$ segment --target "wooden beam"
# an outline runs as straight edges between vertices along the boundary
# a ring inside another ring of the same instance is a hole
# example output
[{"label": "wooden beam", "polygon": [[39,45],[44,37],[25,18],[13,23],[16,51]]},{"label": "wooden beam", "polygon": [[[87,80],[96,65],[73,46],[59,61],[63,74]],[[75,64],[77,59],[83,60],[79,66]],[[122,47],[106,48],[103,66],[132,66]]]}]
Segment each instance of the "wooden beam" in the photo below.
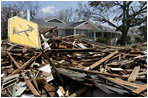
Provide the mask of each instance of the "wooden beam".
[{"label": "wooden beam", "polygon": [[33,61],[34,60],[36,59],[33,59],[37,57],[34,56],[30,59],[19,68],[16,70],[12,72],[12,76],[13,75],[20,72],[20,71],[25,69],[27,65]]},{"label": "wooden beam", "polygon": [[45,89],[51,97],[54,97],[55,95],[54,91],[51,89],[50,85],[46,82],[44,86]]},{"label": "wooden beam", "polygon": [[85,70],[78,68],[67,67],[61,66],[64,68],[74,70],[80,71],[91,74],[95,74],[96,76],[96,74],[100,75],[104,75],[114,77],[126,78],[126,80],[129,76],[120,75],[116,74],[104,73],[102,73],[96,70],[90,70],[92,71],[88,70]]},{"label": "wooden beam", "polygon": [[[40,53],[36,56],[34,56],[25,63],[19,68],[11,73],[13,74],[11,75],[18,73],[22,70],[26,68],[27,65],[42,55],[42,53]],[[46,52],[48,50],[46,49],[44,52]]]},{"label": "wooden beam", "polygon": [[66,92],[65,91],[63,87],[64,86],[59,86],[59,88],[63,95],[65,95]]},{"label": "wooden beam", "polygon": [[86,86],[82,88],[69,96],[70,97],[75,97],[80,95],[85,92],[88,88],[87,86]]},{"label": "wooden beam", "polygon": [[143,86],[132,91],[133,92],[137,94],[138,94],[142,92],[147,89],[147,84],[143,85]]},{"label": "wooden beam", "polygon": [[25,82],[29,88],[36,97],[39,97],[40,95],[33,85],[32,84],[27,78],[25,81]]},{"label": "wooden beam", "polygon": [[8,51],[7,52],[7,53],[13,62],[16,67],[19,68],[20,68],[20,66],[14,59]]},{"label": "wooden beam", "polygon": [[135,81],[137,76],[140,69],[140,66],[136,66],[133,70],[128,79],[129,82]]},{"label": "wooden beam", "polygon": [[17,45],[13,45],[13,43],[11,46],[7,48],[8,51],[12,49],[12,48],[16,46]]},{"label": "wooden beam", "polygon": [[93,48],[88,48],[84,49],[52,49],[48,51],[55,52],[95,52],[95,49]]},{"label": "wooden beam", "polygon": [[90,66],[90,69],[94,69],[95,68],[99,65],[103,63],[105,61],[112,57],[118,53],[118,51],[116,51],[112,53],[98,61]]}]

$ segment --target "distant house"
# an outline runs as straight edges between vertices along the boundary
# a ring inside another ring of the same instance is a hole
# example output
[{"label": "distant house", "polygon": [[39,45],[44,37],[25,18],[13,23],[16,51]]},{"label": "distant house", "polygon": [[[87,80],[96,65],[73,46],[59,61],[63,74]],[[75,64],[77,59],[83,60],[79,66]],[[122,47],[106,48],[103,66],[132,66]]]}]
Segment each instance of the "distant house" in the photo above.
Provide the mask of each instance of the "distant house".
[{"label": "distant house", "polygon": [[85,36],[85,39],[92,41],[96,40],[96,38],[100,36],[105,37],[108,39],[116,38],[119,37],[120,33],[119,32],[115,32],[115,30],[110,29],[107,27],[99,25],[99,26],[96,25],[90,21],[83,21],[72,23],[66,23],[58,19],[54,18],[49,20],[39,19],[31,19],[31,21],[35,22],[40,26],[38,27],[43,27],[52,28],[57,27],[57,29],[55,30],[59,36],[65,36],[69,35],[82,34],[82,32]]}]

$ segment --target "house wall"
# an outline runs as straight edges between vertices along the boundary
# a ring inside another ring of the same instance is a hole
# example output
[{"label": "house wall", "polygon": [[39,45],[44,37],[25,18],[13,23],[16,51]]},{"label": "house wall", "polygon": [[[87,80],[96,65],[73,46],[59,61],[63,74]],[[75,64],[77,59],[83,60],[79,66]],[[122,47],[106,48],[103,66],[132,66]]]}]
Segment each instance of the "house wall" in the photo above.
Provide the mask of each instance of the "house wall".
[{"label": "house wall", "polygon": [[96,36],[95,38],[95,32],[97,31],[93,30],[88,30],[80,29],[76,29],[76,34],[84,34],[85,35],[85,39],[88,40],[92,41],[95,40]]},{"label": "house wall", "polygon": [[65,32],[65,36],[72,35],[74,35],[74,29],[66,29]]},{"label": "house wall", "polygon": [[76,34],[84,34],[85,36],[86,41],[87,40],[93,41],[97,38],[96,37],[95,35],[97,34],[95,34],[97,30],[93,25],[88,22],[89,23],[86,23],[77,27],[76,30]]},{"label": "house wall", "polygon": [[58,36],[65,36],[66,30],[62,29],[59,29],[58,32]]}]

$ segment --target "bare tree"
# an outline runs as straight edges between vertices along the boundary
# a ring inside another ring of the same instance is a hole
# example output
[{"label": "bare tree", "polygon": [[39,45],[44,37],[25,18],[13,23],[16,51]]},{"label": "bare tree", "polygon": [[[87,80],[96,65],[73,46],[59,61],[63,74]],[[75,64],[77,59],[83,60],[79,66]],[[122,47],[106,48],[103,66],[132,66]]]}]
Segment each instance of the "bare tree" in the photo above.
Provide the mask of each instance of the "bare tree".
[{"label": "bare tree", "polygon": [[106,23],[115,28],[116,28],[116,31],[121,31],[122,33],[121,41],[120,43],[121,45],[125,45],[126,41],[127,35],[129,28],[136,26],[139,26],[144,23],[143,22],[147,21],[147,2],[145,1],[90,1],[89,4],[90,9],[86,9],[85,7],[78,9],[84,17],[90,17],[94,19],[94,21],[101,21],[102,23]]},{"label": "bare tree", "polygon": [[29,1],[25,1],[24,3],[25,5],[25,9],[23,10],[30,9],[30,13],[31,15],[30,14],[31,18],[37,18],[38,16],[39,11],[40,7],[38,3],[38,2]]},{"label": "bare tree", "polygon": [[78,20],[82,20],[87,21],[91,19],[92,17],[91,18],[92,12],[91,13],[92,9],[88,4],[83,4],[80,2],[78,2],[78,4],[79,8],[75,10],[77,11],[75,11],[78,17],[77,18]]},{"label": "bare tree", "polygon": [[41,14],[40,18],[47,19],[56,18],[61,20],[67,23],[76,22],[78,21],[77,17],[75,16],[77,16],[74,9],[72,8],[66,8],[64,9],[58,10],[53,13],[41,13],[43,14],[39,13]]},{"label": "bare tree", "polygon": [[7,33],[8,29],[7,31],[8,23],[8,19],[14,16],[21,16],[22,15],[21,12],[23,3],[21,2],[16,2],[18,3],[15,2],[11,4],[2,4],[1,11],[1,28],[2,26],[1,33],[2,31],[1,35],[2,33],[2,38],[7,38]]}]

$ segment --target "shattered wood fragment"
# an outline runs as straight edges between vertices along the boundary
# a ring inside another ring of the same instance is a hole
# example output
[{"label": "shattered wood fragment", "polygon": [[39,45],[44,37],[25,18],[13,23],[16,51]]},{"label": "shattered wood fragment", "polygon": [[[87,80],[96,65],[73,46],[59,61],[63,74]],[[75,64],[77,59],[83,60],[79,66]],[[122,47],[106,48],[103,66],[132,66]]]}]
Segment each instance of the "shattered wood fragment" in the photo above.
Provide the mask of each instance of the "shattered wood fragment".
[{"label": "shattered wood fragment", "polygon": [[69,96],[70,97],[75,97],[80,95],[84,93],[89,87],[86,86],[82,88]]},{"label": "shattered wood fragment", "polygon": [[7,52],[7,53],[11,59],[14,63],[17,68],[20,68],[20,66],[14,59],[8,51]]},{"label": "shattered wood fragment", "polygon": [[6,49],[9,51],[14,47],[16,46],[12,44],[9,48]]},{"label": "shattered wood fragment", "polygon": [[30,81],[31,80],[26,79],[25,82],[29,88],[36,97],[40,97],[40,95],[36,89],[35,88]]},{"label": "shattered wood fragment", "polygon": [[44,86],[45,89],[51,97],[54,97],[55,95],[54,91],[52,89],[48,83],[46,82]]},{"label": "shattered wood fragment", "polygon": [[[94,74],[100,75],[98,74],[103,75],[115,77],[126,78],[128,78],[130,76],[124,76],[116,74],[104,73],[106,72],[103,73],[96,70],[93,70],[89,71],[91,70],[86,70],[82,69],[69,67],[68,69],[80,71],[87,73]],[[66,67],[65,66],[65,68],[66,68]]]},{"label": "shattered wood fragment", "polygon": [[[42,53],[41,53],[36,56],[34,56],[25,63],[19,68],[13,72],[12,71],[12,75],[18,73],[22,70],[26,68],[27,65],[42,55]],[[48,50],[43,51],[46,52]]]},{"label": "shattered wood fragment", "polygon": [[137,94],[138,94],[147,89],[147,84],[143,85],[143,86],[136,89],[131,92],[133,92]]},{"label": "shattered wood fragment", "polygon": [[63,95],[65,95],[65,91],[63,87],[64,86],[59,86],[59,88]]},{"label": "shattered wood fragment", "polygon": [[84,49],[52,49],[48,51],[55,52],[94,52],[96,50],[93,48],[88,48]]},{"label": "shattered wood fragment", "polygon": [[32,74],[30,74],[30,76],[37,90],[38,91],[39,91],[38,84],[36,80]]},{"label": "shattered wood fragment", "polygon": [[90,66],[90,69],[93,69],[104,62],[105,61],[107,60],[118,53],[118,51],[116,51],[107,56],[98,61]]},{"label": "shattered wood fragment", "polygon": [[27,51],[27,47],[25,46],[23,49],[22,53],[25,53]]},{"label": "shattered wood fragment", "polygon": [[70,60],[72,63],[73,64],[77,64],[77,63],[74,59],[70,59]]},{"label": "shattered wood fragment", "polygon": [[15,74],[19,73],[21,70],[25,69],[27,65],[33,61],[36,57],[34,56],[30,59],[19,68],[13,72],[12,71],[12,75]]},{"label": "shattered wood fragment", "polygon": [[133,70],[131,74],[128,79],[129,82],[135,81],[137,76],[140,69],[140,66],[136,66]]}]

